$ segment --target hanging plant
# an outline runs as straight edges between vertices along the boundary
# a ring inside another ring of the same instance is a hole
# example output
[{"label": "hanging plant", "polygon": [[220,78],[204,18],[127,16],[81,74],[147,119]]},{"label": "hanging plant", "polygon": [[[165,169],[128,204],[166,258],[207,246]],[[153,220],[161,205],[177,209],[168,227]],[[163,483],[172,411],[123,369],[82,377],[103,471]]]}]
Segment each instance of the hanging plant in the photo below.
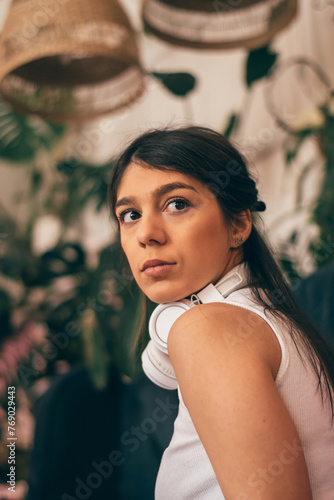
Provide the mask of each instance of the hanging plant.
[{"label": "hanging plant", "polygon": [[[280,67],[276,69],[266,90],[266,102],[268,110],[275,119],[277,123],[288,134],[283,144],[285,156],[286,167],[293,167],[293,162],[297,159],[303,145],[310,138],[315,138],[319,153],[317,159],[310,159],[303,165],[299,166],[296,184],[295,208],[279,220],[282,222],[293,215],[303,212],[310,212],[310,222],[315,223],[318,228],[318,238],[311,237],[307,244],[309,250],[314,259],[316,268],[334,260],[334,221],[333,217],[334,209],[333,197],[334,179],[334,108],[333,104],[334,98],[331,81],[323,69],[314,61],[307,58],[292,58],[283,62]],[[306,98],[307,107],[303,107],[300,113],[288,113],[274,98],[277,83],[292,70],[294,78],[298,78],[299,89]],[[319,169],[319,160],[322,156],[325,162],[324,168],[325,172],[321,188],[311,206],[305,206],[303,187],[310,174],[315,168]],[[302,234],[299,227],[282,247],[283,261],[286,268],[291,267],[296,273],[296,267],[300,266],[298,254],[291,257],[290,264],[286,263],[290,260],[284,256],[286,244],[292,251]]]},{"label": "hanging plant", "polygon": [[318,225],[320,233],[318,241],[311,246],[317,265],[321,266],[334,260],[334,199],[333,195],[334,185],[334,115],[330,106],[323,108],[324,120],[324,126],[320,144],[322,152],[325,158],[325,175],[323,181],[321,190],[318,196],[313,216],[314,222]]}]

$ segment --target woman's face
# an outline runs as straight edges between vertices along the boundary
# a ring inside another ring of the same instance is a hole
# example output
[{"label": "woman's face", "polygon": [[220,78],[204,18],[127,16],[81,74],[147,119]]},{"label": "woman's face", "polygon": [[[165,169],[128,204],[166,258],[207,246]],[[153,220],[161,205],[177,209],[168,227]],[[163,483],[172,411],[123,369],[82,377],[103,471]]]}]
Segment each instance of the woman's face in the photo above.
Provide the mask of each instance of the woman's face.
[{"label": "woman's face", "polygon": [[126,169],[117,192],[116,214],[120,222],[121,243],[136,281],[143,292],[154,302],[161,303],[179,300],[199,291],[210,282],[214,283],[242,260],[242,249],[233,247],[233,238],[232,231],[228,226],[215,197],[204,184],[190,176],[173,171],[162,171],[137,165],[133,162]]}]

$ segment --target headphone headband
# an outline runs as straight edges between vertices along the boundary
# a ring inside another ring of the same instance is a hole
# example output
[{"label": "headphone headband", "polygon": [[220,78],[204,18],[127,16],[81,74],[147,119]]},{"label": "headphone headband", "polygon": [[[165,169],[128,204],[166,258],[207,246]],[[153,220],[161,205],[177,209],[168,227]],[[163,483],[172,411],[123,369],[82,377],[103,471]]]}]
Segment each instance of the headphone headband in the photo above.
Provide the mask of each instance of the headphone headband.
[{"label": "headphone headband", "polygon": [[246,276],[245,263],[241,263],[235,267],[228,273],[217,283],[214,285],[211,283],[199,292],[196,294],[202,303],[206,303],[218,301],[222,301],[222,298],[228,297],[232,292],[236,290],[244,287],[247,282]]}]

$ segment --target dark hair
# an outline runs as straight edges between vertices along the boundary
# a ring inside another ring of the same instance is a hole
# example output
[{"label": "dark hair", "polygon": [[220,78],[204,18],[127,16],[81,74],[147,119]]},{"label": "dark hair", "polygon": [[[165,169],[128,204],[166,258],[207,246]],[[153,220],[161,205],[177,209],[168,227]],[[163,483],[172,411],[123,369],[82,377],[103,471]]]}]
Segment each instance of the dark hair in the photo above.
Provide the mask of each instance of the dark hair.
[{"label": "dark hair", "polygon": [[[175,129],[160,129],[146,132],[133,141],[121,154],[115,167],[109,189],[109,197],[111,209],[114,215],[118,188],[123,175],[128,165],[132,162],[150,168],[175,171],[197,178],[214,193],[224,215],[230,221],[241,212],[248,208],[252,213],[265,210],[265,204],[258,200],[258,193],[255,182],[248,171],[245,160],[226,138],[214,131],[203,127],[192,126]],[[253,217],[253,226],[250,236],[243,245],[244,261],[248,264],[251,291],[256,300],[276,316],[289,320],[291,327],[291,336],[299,352],[296,340],[299,339],[307,351],[309,360],[317,375],[322,399],[324,398],[323,388],[328,396],[333,418],[334,362],[334,352],[325,340],[314,327],[298,306],[264,236],[260,234],[256,226],[256,217]]]}]

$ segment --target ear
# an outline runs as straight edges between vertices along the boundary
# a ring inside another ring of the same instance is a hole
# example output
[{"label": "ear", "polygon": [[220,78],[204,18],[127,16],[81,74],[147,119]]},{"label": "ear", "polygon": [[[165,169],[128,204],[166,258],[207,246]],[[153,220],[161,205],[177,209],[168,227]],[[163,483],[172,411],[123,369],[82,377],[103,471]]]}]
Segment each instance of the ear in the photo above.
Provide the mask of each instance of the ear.
[{"label": "ear", "polygon": [[231,223],[231,229],[230,233],[231,243],[231,247],[235,248],[241,246],[248,238],[251,232],[252,228],[252,217],[251,213],[249,209],[247,209],[235,215]]}]

